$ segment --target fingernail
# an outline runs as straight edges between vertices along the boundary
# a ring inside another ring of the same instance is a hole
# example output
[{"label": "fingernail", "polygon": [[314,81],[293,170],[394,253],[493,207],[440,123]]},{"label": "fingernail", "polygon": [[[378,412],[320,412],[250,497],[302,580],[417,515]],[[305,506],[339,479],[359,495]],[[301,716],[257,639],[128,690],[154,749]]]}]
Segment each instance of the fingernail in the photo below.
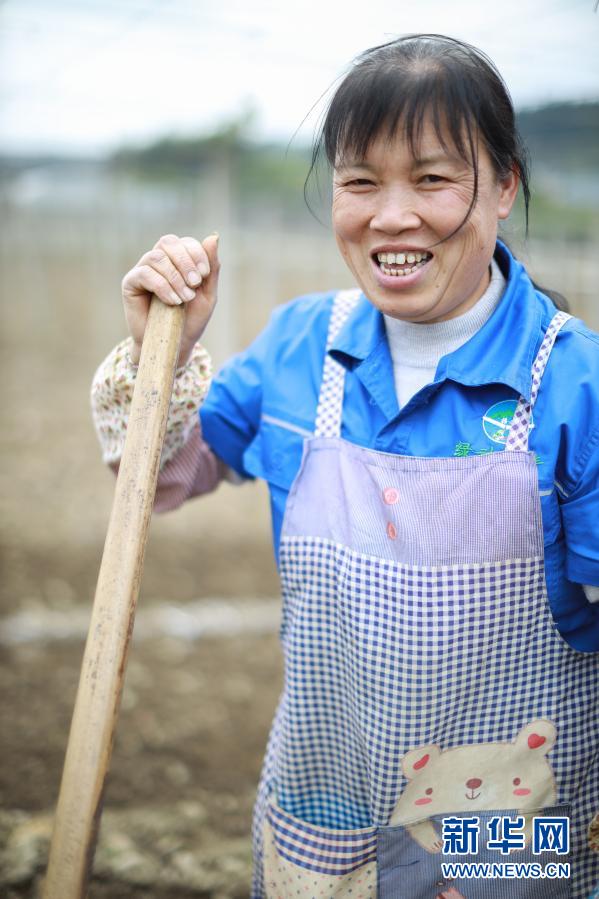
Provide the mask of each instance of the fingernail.
[{"label": "fingernail", "polygon": [[194,271],[190,271],[187,276],[187,280],[189,284],[193,285],[197,285],[200,283],[201,279],[200,275]]},{"label": "fingernail", "polygon": [[194,299],[196,294],[195,295],[195,291],[191,290],[191,289],[187,287],[183,289],[182,294],[185,299],[190,300]]},{"label": "fingernail", "polygon": [[180,305],[183,301],[181,299],[176,293],[172,292],[171,291],[170,297],[171,301],[176,304]]},{"label": "fingernail", "polygon": [[198,269],[202,277],[206,277],[209,275],[210,271],[209,266],[205,263],[201,263],[198,265]]}]

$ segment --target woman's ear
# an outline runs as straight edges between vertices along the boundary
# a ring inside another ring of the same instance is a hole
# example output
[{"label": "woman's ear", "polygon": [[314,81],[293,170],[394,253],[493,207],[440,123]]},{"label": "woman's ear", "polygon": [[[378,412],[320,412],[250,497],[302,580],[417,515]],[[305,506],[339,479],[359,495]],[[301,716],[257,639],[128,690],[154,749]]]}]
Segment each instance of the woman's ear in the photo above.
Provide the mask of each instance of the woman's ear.
[{"label": "woman's ear", "polygon": [[509,173],[499,180],[500,192],[498,206],[498,217],[501,221],[509,216],[517,195],[520,182],[519,174],[517,169],[511,169]]}]

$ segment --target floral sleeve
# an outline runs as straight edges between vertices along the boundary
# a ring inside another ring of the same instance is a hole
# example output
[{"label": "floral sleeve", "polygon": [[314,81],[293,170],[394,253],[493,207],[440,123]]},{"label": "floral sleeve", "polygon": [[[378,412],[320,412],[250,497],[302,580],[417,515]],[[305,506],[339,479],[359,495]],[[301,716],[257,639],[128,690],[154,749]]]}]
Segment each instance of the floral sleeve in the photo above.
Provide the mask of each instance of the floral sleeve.
[{"label": "floral sleeve", "polygon": [[[91,391],[91,401],[94,423],[101,446],[103,461],[110,466],[119,462],[123,452],[127,425],[137,370],[130,357],[131,341],[130,337],[118,344],[100,365],[94,376]],[[209,388],[212,371],[211,359],[207,351],[200,344],[196,344],[186,365],[178,369],[175,376],[161,461],[161,469],[187,443],[198,422],[197,412]]]}]

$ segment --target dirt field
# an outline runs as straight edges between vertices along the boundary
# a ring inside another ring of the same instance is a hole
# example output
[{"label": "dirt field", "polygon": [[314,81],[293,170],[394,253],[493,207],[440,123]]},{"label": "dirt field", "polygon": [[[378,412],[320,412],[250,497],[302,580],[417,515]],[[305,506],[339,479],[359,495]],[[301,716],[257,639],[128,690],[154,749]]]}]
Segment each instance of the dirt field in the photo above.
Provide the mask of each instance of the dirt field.
[{"label": "dirt field", "polygon": [[[247,896],[250,867],[248,836],[253,799],[268,725],[277,696],[280,671],[275,637],[204,640],[192,645],[170,638],[134,645],[105,804],[102,834],[90,897]],[[5,842],[0,857],[0,896],[36,897],[50,830],[50,814],[56,795],[81,656],[79,644],[5,650],[1,656],[0,687],[3,695],[2,766],[0,773],[0,837]]]}]

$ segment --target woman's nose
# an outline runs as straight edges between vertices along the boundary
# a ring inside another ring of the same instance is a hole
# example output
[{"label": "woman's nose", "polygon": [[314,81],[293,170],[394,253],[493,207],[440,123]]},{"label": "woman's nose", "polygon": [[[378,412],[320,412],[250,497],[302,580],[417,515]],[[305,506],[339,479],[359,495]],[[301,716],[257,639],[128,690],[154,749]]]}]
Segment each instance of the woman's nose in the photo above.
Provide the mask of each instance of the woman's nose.
[{"label": "woman's nose", "polygon": [[406,230],[413,230],[419,228],[422,223],[417,207],[416,199],[410,191],[402,190],[389,190],[380,192],[377,198],[377,204],[370,221],[370,229],[390,234],[398,234]]}]

